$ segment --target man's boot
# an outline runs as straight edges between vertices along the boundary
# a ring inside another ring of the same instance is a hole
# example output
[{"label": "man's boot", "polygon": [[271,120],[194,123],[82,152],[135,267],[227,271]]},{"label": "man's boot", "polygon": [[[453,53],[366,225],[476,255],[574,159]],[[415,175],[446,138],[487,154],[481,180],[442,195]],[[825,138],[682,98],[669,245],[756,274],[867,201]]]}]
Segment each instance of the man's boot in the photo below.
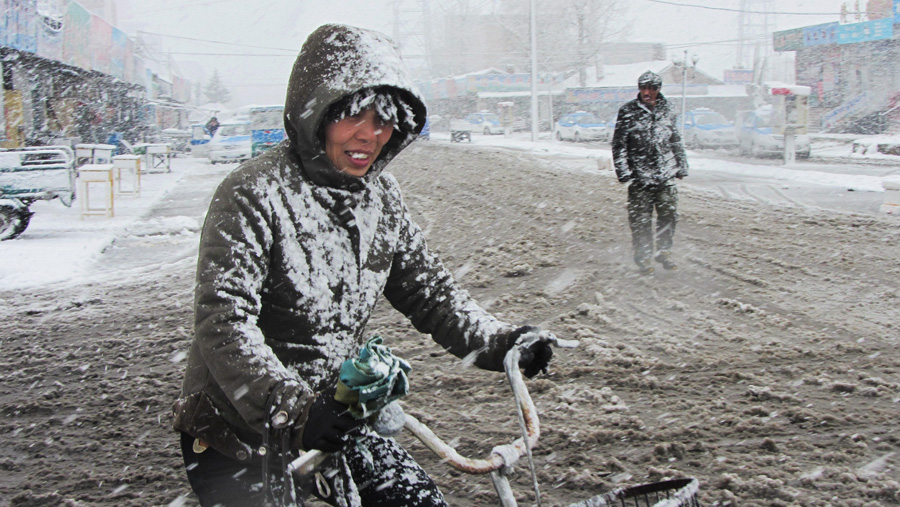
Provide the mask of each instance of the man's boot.
[{"label": "man's boot", "polygon": [[635,260],[638,267],[639,273],[643,275],[649,275],[653,273],[654,269],[649,260]]},{"label": "man's boot", "polygon": [[677,266],[673,260],[669,251],[660,251],[655,258],[656,261],[661,263],[666,270],[673,270],[677,269]]}]

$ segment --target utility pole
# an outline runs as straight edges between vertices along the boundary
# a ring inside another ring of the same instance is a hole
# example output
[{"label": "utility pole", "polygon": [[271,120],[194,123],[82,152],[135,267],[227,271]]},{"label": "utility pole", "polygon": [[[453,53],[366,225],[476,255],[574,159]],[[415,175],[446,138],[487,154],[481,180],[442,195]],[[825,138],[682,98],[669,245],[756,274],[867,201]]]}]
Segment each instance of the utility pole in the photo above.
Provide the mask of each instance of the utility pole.
[{"label": "utility pole", "polygon": [[538,117],[539,111],[538,104],[537,81],[537,45],[536,22],[536,0],[531,0],[530,5],[530,17],[531,61],[531,138],[532,142],[538,141],[539,121]]},{"label": "utility pole", "polygon": [[684,130],[686,115],[686,90],[687,72],[689,68],[694,69],[699,61],[699,56],[695,54],[689,59],[688,54],[688,50],[684,48],[684,55],[683,59],[677,59],[673,58],[674,65],[682,67],[682,102],[680,126],[680,131],[683,138],[684,135]]},{"label": "utility pole", "polygon": [[430,0],[393,0],[393,38],[400,50],[401,55],[409,68],[418,79],[430,79],[432,69],[431,60],[433,52],[431,34],[429,26],[431,18]]},{"label": "utility pole", "polygon": [[738,22],[738,45],[736,63],[736,67],[744,69],[753,67],[754,62],[747,61],[752,55],[754,59],[771,57],[770,45],[773,28],[770,24],[770,18],[774,10],[774,0],[740,0],[740,10]]}]

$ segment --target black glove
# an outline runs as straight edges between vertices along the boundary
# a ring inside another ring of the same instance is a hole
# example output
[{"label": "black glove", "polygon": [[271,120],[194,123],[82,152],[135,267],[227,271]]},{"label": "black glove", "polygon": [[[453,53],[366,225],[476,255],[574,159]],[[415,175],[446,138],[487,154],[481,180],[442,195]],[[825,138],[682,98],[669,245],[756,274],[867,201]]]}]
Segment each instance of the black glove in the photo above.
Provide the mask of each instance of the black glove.
[{"label": "black glove", "polygon": [[549,332],[542,332],[539,328],[532,326],[522,326],[511,333],[508,342],[508,350],[517,345],[520,351],[519,366],[527,378],[532,378],[542,372],[546,373],[553,354]]},{"label": "black glove", "polygon": [[333,388],[320,394],[313,403],[303,430],[301,442],[303,449],[308,450],[317,449],[327,453],[333,453],[339,451],[345,443],[344,437],[350,432],[363,424],[364,420],[353,417],[350,413],[347,405],[334,399],[335,389]]}]

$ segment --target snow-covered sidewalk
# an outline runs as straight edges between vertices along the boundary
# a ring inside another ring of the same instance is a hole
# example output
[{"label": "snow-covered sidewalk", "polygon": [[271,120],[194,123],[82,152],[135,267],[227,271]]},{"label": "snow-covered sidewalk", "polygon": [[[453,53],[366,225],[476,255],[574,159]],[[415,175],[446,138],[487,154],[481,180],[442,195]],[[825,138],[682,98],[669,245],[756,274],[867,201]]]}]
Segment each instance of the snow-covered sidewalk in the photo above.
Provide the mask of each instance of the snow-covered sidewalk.
[{"label": "snow-covered sidewalk", "polygon": [[[771,164],[744,163],[704,157],[702,152],[692,152],[690,158],[691,169],[702,171],[711,170],[727,172],[736,176],[747,176],[755,178],[769,178],[774,181],[787,182],[794,184],[810,184],[830,186],[857,191],[883,192],[883,177],[807,170],[800,170],[799,165],[782,165],[779,159],[773,158]],[[607,148],[599,148],[589,145],[557,141],[549,137],[548,133],[543,133],[536,142],[532,142],[529,133],[515,133],[510,136],[496,135],[474,135],[471,142],[475,145],[494,146],[524,151],[539,155],[556,154],[570,157],[604,159],[609,160],[612,152]],[[894,161],[900,166],[900,156],[894,156],[877,153],[853,153],[851,142],[836,141],[830,143],[824,142],[821,149],[814,152],[814,156],[831,160],[845,160],[849,163],[865,159],[873,160]],[[431,133],[432,139],[449,142],[449,133]]]},{"label": "snow-covered sidewalk", "polygon": [[172,173],[145,173],[141,175],[140,196],[114,196],[114,217],[96,216],[82,216],[80,203],[77,199],[69,209],[58,200],[36,202],[29,207],[34,214],[28,227],[18,238],[0,243],[0,287],[11,289],[37,286],[79,278],[113,241],[141,222],[150,208],[180,183],[183,177],[193,171],[210,170],[207,159],[172,158]]}]

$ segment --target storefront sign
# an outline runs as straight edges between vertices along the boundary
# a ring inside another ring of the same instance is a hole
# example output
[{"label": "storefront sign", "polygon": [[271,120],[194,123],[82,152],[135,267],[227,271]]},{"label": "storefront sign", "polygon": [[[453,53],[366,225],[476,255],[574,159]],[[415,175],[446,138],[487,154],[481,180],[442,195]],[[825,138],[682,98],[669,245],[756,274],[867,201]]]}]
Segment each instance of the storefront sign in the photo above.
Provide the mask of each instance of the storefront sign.
[{"label": "storefront sign", "polygon": [[610,102],[616,102],[621,103],[626,102],[636,97],[638,92],[637,87],[622,87],[620,88],[570,88],[566,89],[566,103],[574,104],[581,103]]},{"label": "storefront sign", "polygon": [[840,119],[854,112],[862,110],[868,99],[867,94],[864,93],[852,98],[838,107],[822,116],[822,125],[827,128],[834,126]]},{"label": "storefront sign", "polygon": [[474,93],[488,91],[494,92],[511,91],[525,91],[530,90],[531,82],[531,78],[530,74],[484,74],[482,75],[471,75],[467,77],[467,90]]},{"label": "storefront sign", "polygon": [[893,24],[894,22],[892,18],[880,19],[857,23],[839,25],[838,30],[838,44],[847,44],[878,40],[889,39],[893,37]]},{"label": "storefront sign", "polygon": [[106,74],[110,74],[110,69],[113,26],[99,16],[94,14],[91,21],[91,69]]},{"label": "storefront sign", "polygon": [[120,79],[125,79],[125,61],[127,53],[127,46],[128,38],[125,33],[117,28],[113,27],[111,33],[111,49],[109,63],[109,74]]},{"label": "storefront sign", "polygon": [[824,24],[806,27],[803,28],[803,42],[804,46],[815,46],[827,44],[834,44],[838,42],[838,30],[839,24],[838,22]]},{"label": "storefront sign", "polygon": [[68,4],[64,22],[63,47],[63,63],[84,69],[91,69],[91,49],[90,45],[91,13],[74,0]]},{"label": "storefront sign", "polygon": [[795,51],[803,48],[804,44],[803,39],[803,29],[801,28],[774,32],[773,37],[773,46],[775,51]]},{"label": "storefront sign", "polygon": [[33,53],[37,51],[37,21],[35,0],[3,0],[0,4],[0,45],[6,46],[23,51]]},{"label": "storefront sign", "polygon": [[724,79],[725,84],[734,85],[745,85],[753,83],[754,79],[754,72],[750,69],[726,69],[724,72]]}]

